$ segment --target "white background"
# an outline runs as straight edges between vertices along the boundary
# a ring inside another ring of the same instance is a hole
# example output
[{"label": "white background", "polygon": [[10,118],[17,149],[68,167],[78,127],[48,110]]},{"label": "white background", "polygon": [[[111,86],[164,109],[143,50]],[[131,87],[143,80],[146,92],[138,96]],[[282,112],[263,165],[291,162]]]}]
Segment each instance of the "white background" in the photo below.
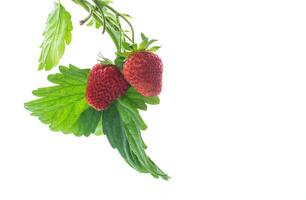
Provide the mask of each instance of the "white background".
[{"label": "white background", "polygon": [[[116,151],[111,148],[105,137],[79,138],[52,132],[23,108],[23,103],[33,99],[31,92],[35,88],[49,85],[45,77],[50,73],[55,73],[57,69],[47,72],[37,72],[38,58],[40,51],[38,47],[42,41],[42,33],[47,16],[54,6],[52,0],[30,0],[24,1],[2,1],[0,11],[1,26],[0,37],[1,94],[0,169],[0,199],[5,200],[29,199],[34,200],[51,200],[146,199],[211,199],[215,200],[240,199],[306,199],[306,27],[306,2],[302,0],[258,0],[254,1],[232,0],[196,1],[134,0],[116,1],[114,6],[120,10],[130,14],[134,17],[133,23],[138,33],[142,31],[154,38],[158,38],[163,46],[159,53],[164,63],[164,84],[160,105],[152,107],[142,115],[150,128],[142,134],[149,147],[147,151],[154,161],[173,178],[169,182],[143,174],[139,174],[127,165]],[[65,65],[69,63],[86,68],[94,66],[98,52],[102,51],[104,55],[112,57],[114,49],[108,37],[102,37],[101,32],[88,27],[79,27],[78,21],[86,16],[86,12],[68,0],[61,1],[72,14],[74,24],[73,39],[61,63]]]}]

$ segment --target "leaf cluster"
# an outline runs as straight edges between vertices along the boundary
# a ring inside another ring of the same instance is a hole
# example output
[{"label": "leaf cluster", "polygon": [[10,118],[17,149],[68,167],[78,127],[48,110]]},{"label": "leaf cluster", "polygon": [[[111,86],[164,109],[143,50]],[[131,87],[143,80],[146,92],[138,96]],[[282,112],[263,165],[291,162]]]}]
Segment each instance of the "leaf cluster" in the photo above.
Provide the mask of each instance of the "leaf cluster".
[{"label": "leaf cluster", "polygon": [[38,117],[41,122],[48,125],[51,130],[56,132],[60,131],[66,134],[72,133],[77,136],[88,136],[92,134],[101,135],[105,133],[112,147],[116,148],[129,165],[140,172],[149,173],[155,177],[162,177],[164,180],[169,178],[145,153],[146,146],[141,137],[141,130],[145,130],[147,126],[139,114],[139,110],[147,110],[147,104],[155,105],[159,103],[159,97],[145,97],[140,94],[131,86],[126,93],[112,104],[109,108],[103,111],[97,111],[88,104],[85,97],[86,86],[89,69],[81,69],[71,65],[69,67],[59,66],[59,73],[53,74],[48,76],[48,80],[55,85],[34,90],[33,93],[38,99],[25,103],[25,108],[30,111],[32,115]]}]

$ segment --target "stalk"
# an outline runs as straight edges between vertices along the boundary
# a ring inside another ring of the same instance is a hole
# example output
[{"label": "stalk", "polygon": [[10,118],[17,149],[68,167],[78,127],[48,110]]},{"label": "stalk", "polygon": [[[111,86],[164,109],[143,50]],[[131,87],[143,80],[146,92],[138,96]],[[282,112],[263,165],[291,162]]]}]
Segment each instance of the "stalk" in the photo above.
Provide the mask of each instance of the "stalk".
[{"label": "stalk", "polygon": [[127,18],[116,10],[111,7],[112,6],[106,5],[104,6],[106,7],[110,10],[116,14],[116,16],[118,16],[122,18],[122,19],[126,21],[129,26],[131,30],[132,36],[132,41],[134,44],[134,29],[132,25]]},{"label": "stalk", "polygon": [[116,35],[112,32],[108,26],[106,25],[105,20],[101,19],[102,18],[96,10],[94,6],[87,1],[85,0],[71,0],[75,3],[79,5],[84,8],[87,12],[92,13],[92,17],[96,20],[101,24],[102,24],[106,32],[108,33],[115,45],[117,52],[121,51],[120,50],[119,40],[118,40]]},{"label": "stalk", "polygon": [[[106,4],[103,4],[101,1],[97,0],[93,0],[96,6],[93,5],[86,0],[71,0],[75,3],[79,5],[84,8],[88,13],[89,11],[89,16],[84,19],[81,23],[84,23],[92,17],[97,21],[103,26],[103,33],[107,32],[110,36],[115,45],[117,52],[121,52],[122,48],[122,44],[125,39],[126,39],[134,43],[134,30],[132,25],[128,19],[122,14],[110,6]],[[119,18],[121,18],[129,25],[131,32],[131,39],[122,29],[122,27]],[[115,15],[116,19],[116,24],[115,26],[119,26],[119,30],[114,30],[114,22],[110,19],[110,17],[104,14],[104,8],[110,11]]]}]

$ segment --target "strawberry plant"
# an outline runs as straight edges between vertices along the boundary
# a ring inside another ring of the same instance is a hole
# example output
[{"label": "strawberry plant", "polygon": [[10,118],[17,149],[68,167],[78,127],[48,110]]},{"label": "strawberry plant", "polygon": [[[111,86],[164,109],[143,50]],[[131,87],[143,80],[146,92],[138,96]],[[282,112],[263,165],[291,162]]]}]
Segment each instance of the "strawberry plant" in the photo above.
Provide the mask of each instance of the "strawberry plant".
[{"label": "strawberry plant", "polygon": [[30,111],[32,115],[38,117],[41,122],[49,126],[52,131],[78,136],[105,135],[112,147],[116,149],[126,162],[137,171],[143,173],[148,173],[157,178],[160,177],[168,181],[169,176],[160,169],[149,157],[145,151],[147,147],[142,138],[141,133],[147,126],[140,115],[139,110],[145,111],[149,105],[158,105],[160,101],[158,96],[161,92],[163,64],[155,52],[161,47],[153,45],[156,40],[151,40],[142,33],[140,43],[135,43],[135,33],[129,15],[120,12],[113,8],[110,0],[71,0],[89,13],[87,17],[81,20],[80,24],[94,27],[109,35],[115,46],[115,59],[111,60],[99,55],[99,63],[92,68],[82,69],[73,65],[63,66],[59,64],[67,46],[71,43],[73,26],[71,19],[71,15],[60,2],[55,3],[53,11],[49,14],[43,35],[44,39],[40,47],[41,51],[38,70],[50,70],[58,66],[59,72],[48,76],[48,79],[54,86],[39,88],[32,92],[38,98],[25,103],[25,108]]}]

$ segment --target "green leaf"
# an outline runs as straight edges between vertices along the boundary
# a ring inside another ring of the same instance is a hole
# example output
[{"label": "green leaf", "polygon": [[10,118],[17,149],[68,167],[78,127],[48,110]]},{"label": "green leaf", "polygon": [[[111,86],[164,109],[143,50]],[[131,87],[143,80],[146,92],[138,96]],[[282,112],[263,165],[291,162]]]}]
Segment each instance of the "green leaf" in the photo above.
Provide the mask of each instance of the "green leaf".
[{"label": "green leaf", "polygon": [[112,147],[117,149],[121,155],[126,161],[129,165],[139,171],[144,172],[143,168],[140,166],[139,162],[135,156],[133,156],[131,151],[130,150],[129,144],[126,137],[125,132],[123,121],[122,121],[119,113],[115,105],[116,104],[112,104],[108,109],[104,111],[102,115],[103,127],[103,131],[106,135]]},{"label": "green leaf", "polygon": [[49,128],[53,131],[61,131],[64,133],[73,133],[77,136],[83,135],[88,136],[92,133],[95,133],[96,128],[101,118],[101,112],[96,111],[87,104],[85,97],[86,84],[89,71],[88,69],[80,69],[72,65],[68,66],[70,67],[59,66],[60,73],[49,75],[48,80],[57,85],[49,87],[41,88],[33,91],[33,94],[39,98],[35,100],[25,103],[25,108],[33,113],[31,115],[39,117],[40,121],[49,125]]},{"label": "green leaf", "polygon": [[[81,136],[83,135],[87,137],[91,134],[96,132],[97,127],[99,122],[101,119],[102,112],[97,111],[93,108],[92,107],[88,107],[85,111],[84,110],[75,124],[74,124],[72,128],[72,132],[77,136]],[[101,124],[102,126],[102,121]]]},{"label": "green leaf", "polygon": [[122,47],[126,50],[131,51],[132,49],[130,44],[126,42],[122,42]]},{"label": "green leaf", "polygon": [[95,18],[91,18],[90,21],[85,25],[89,26],[93,26],[97,29],[98,29],[102,26],[100,22],[98,22]]},{"label": "green leaf", "polygon": [[143,33],[141,33],[141,37],[143,41],[146,40],[148,40],[148,37]]},{"label": "green leaf", "polygon": [[65,50],[65,44],[69,45],[71,41],[71,32],[73,28],[71,20],[71,16],[60,3],[55,3],[55,7],[52,12],[48,17],[46,27],[43,34],[44,40],[41,46],[41,52],[39,60],[39,70],[46,69],[44,70],[49,70],[56,66],[59,62],[63,55]]},{"label": "green leaf", "polygon": [[141,33],[142,42],[140,43],[139,48],[141,50],[145,50],[148,46],[149,41],[148,37],[145,36],[144,33]]},{"label": "green leaf", "polygon": [[146,40],[144,40],[140,43],[139,48],[139,50],[146,50],[147,46],[148,48],[148,42],[150,41]]},{"label": "green leaf", "polygon": [[159,40],[153,39],[148,42],[147,47],[148,47],[152,44],[158,41]]},{"label": "green leaf", "polygon": [[126,161],[129,165],[138,171],[144,173],[150,173],[152,176],[157,178],[160,177],[168,181],[169,176],[162,171],[145,153],[146,146],[144,142],[141,137],[140,128],[139,123],[134,120],[140,116],[134,116],[135,113],[131,111],[128,107],[122,103],[121,99],[105,110],[102,115],[103,125],[103,129],[112,147],[117,149],[121,155]]},{"label": "green leaf", "polygon": [[138,50],[138,46],[135,42],[134,44],[130,45],[130,47],[133,51],[137,51]]},{"label": "green leaf", "polygon": [[145,97],[143,96],[139,93],[132,87],[130,87],[128,91],[126,93],[124,97],[128,98],[131,104],[133,104],[134,107],[138,109],[145,110],[147,109],[147,105],[146,104],[156,105],[160,103],[159,97],[158,96],[150,97]]},{"label": "green leaf", "polygon": [[147,126],[141,117],[137,109],[138,108],[135,108],[129,99],[124,96],[119,99],[118,100],[118,104],[122,109],[121,108],[121,113],[123,113],[122,117],[128,116],[129,118],[124,121],[128,122],[132,121],[137,124],[138,127],[142,130],[148,129],[147,128]]},{"label": "green leaf", "polygon": [[158,105],[160,102],[160,100],[158,96],[153,96],[155,97],[143,97],[144,101],[148,104],[154,105]]},{"label": "green leaf", "polygon": [[142,110],[147,110],[147,106],[145,101],[144,100],[142,95],[137,92],[134,88],[130,87],[128,91],[126,92],[125,97],[128,98],[135,108]]},{"label": "green leaf", "polygon": [[160,46],[154,46],[150,48],[149,51],[156,52],[162,47]]}]

